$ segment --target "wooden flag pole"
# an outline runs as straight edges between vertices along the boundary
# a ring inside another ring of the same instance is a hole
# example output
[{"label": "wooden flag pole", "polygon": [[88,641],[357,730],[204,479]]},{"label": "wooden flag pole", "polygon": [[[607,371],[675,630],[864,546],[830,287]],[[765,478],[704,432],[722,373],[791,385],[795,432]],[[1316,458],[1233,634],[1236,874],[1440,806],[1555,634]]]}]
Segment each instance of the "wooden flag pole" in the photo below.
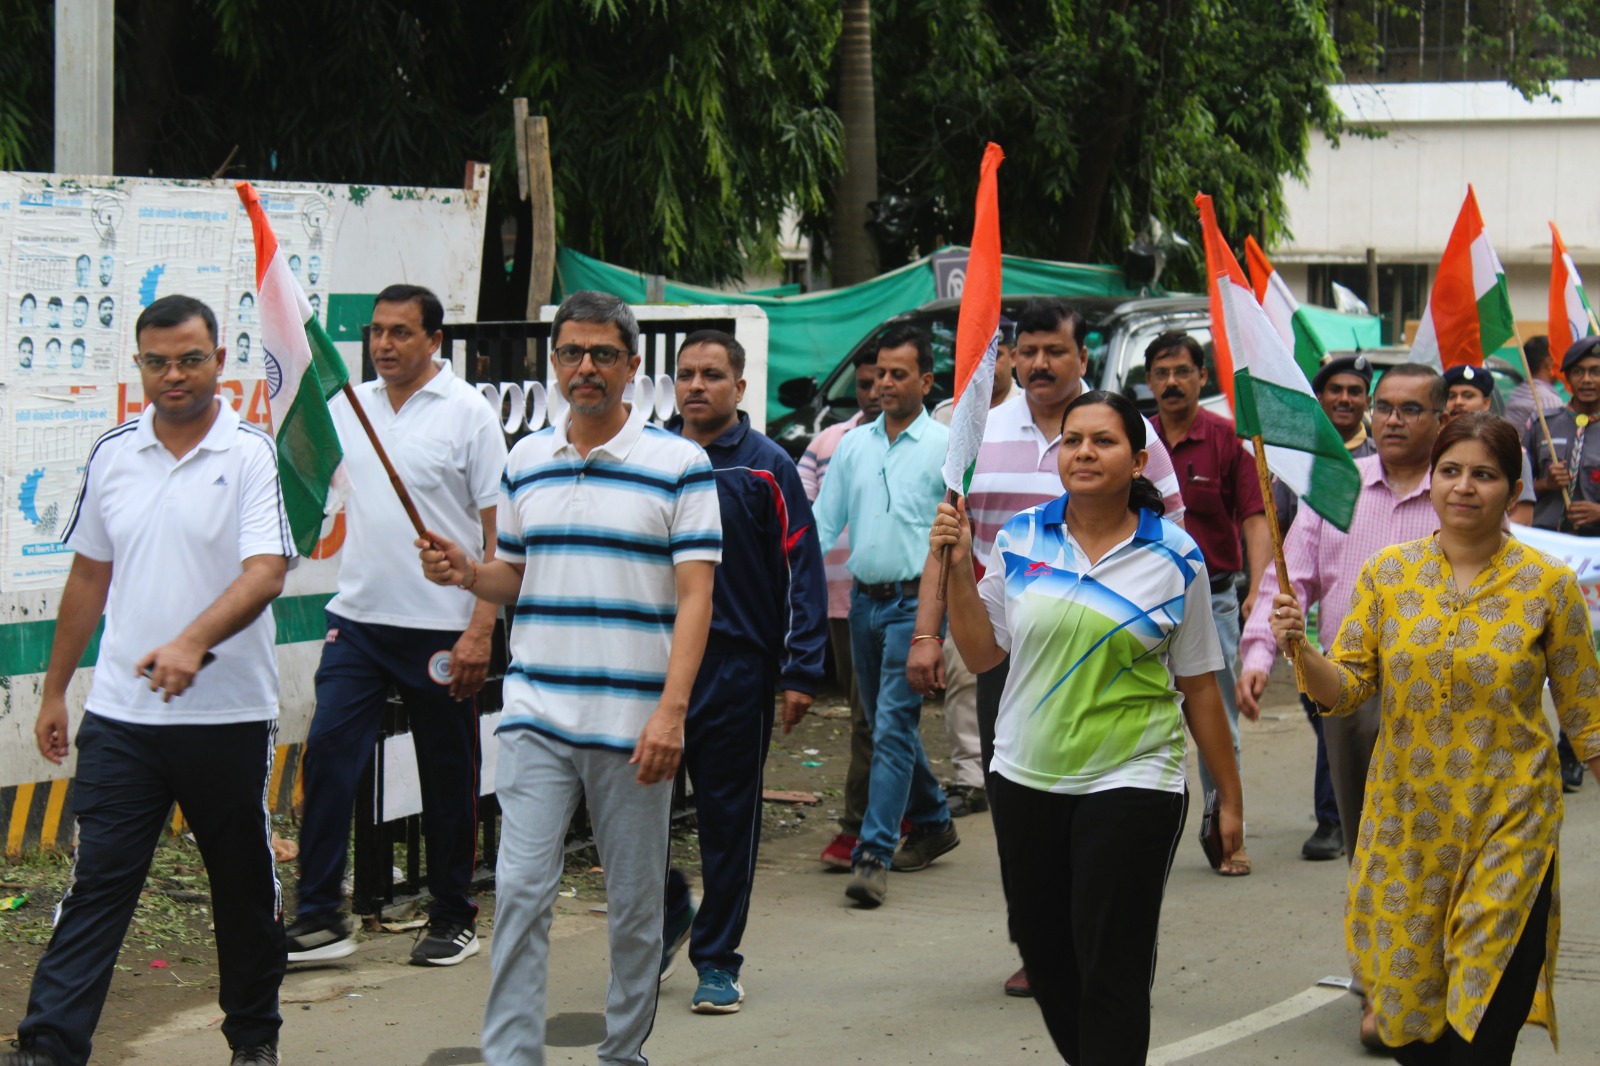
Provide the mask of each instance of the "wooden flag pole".
[{"label": "wooden flag pole", "polygon": [[[1283,538],[1271,485],[1271,477],[1265,454],[1265,444],[1260,434],[1254,434],[1251,438],[1258,477],[1274,553],[1275,566],[1279,590],[1282,594],[1292,594],[1283,547]],[[1299,653],[1299,648],[1296,644],[1288,656],[1294,668],[1298,692],[1309,696],[1307,681]]]},{"label": "wooden flag pole", "polygon": [[[947,601],[947,591],[949,572],[949,561],[951,546],[946,544],[940,551],[940,566],[937,593],[938,601],[942,603]],[[945,501],[953,507],[957,504],[958,497],[954,490],[947,489]]]},{"label": "wooden flag pole", "polygon": [[[1544,413],[1544,408],[1536,387],[1533,383],[1533,376],[1531,370],[1519,331],[1513,322],[1515,341],[1522,363],[1526,380],[1530,389],[1542,435],[1552,462],[1557,461],[1554,446]],[[1571,500],[1570,490],[1564,485],[1561,489],[1564,503],[1564,514],[1566,508],[1570,508]],[[1591,320],[1594,314],[1590,311]]]},{"label": "wooden flag pole", "polygon": [[347,380],[342,390],[372,445],[418,536],[427,539],[427,530],[409,493],[389,458],[353,389]]}]

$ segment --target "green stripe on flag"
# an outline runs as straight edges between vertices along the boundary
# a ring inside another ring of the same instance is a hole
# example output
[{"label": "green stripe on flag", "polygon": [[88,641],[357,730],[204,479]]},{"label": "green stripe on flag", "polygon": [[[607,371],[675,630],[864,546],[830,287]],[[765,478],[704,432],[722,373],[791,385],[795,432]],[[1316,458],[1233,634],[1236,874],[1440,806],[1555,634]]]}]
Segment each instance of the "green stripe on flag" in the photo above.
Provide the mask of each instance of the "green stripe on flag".
[{"label": "green stripe on flag", "polygon": [[1341,530],[1348,530],[1360,488],[1360,476],[1342,440],[1311,393],[1253,377],[1247,369],[1235,372],[1236,420],[1238,436],[1248,438],[1259,435],[1268,445],[1309,453],[1314,457],[1309,490],[1304,497],[1306,504]]},{"label": "green stripe on flag", "polygon": [[1291,327],[1293,338],[1293,359],[1309,381],[1314,378],[1321,366],[1328,349],[1309,321],[1303,309],[1297,307],[1291,319]]},{"label": "green stripe on flag", "polygon": [[296,546],[302,555],[309,555],[319,541],[330,481],[342,458],[336,431],[316,373],[307,371],[301,378],[297,395],[278,430],[278,462],[285,507]]},{"label": "green stripe on flag", "polygon": [[1514,336],[1516,331],[1506,278],[1501,273],[1492,288],[1477,300],[1481,352],[1490,354]]}]

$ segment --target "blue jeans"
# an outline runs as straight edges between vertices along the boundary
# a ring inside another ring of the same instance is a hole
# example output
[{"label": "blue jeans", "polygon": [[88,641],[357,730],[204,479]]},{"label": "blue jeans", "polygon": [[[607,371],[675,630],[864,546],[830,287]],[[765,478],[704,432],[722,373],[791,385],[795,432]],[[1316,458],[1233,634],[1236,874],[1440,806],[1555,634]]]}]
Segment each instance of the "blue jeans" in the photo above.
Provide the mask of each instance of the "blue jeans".
[{"label": "blue jeans", "polygon": [[950,821],[944,795],[929,766],[919,732],[922,698],[911,689],[906,676],[906,660],[915,626],[917,599],[910,596],[878,601],[853,588],[850,615],[852,657],[863,708],[874,737],[868,802],[853,862],[870,855],[888,866],[898,845],[903,815],[919,826],[944,826]]},{"label": "blue jeans", "polygon": [[[1235,696],[1236,669],[1241,627],[1237,594],[1231,586],[1220,592],[1213,592],[1211,596],[1212,612],[1224,659],[1224,668],[1215,672],[1229,725],[1236,764],[1242,768],[1238,721],[1239,712]],[[1202,798],[1216,787],[1203,756],[1198,759]]]}]

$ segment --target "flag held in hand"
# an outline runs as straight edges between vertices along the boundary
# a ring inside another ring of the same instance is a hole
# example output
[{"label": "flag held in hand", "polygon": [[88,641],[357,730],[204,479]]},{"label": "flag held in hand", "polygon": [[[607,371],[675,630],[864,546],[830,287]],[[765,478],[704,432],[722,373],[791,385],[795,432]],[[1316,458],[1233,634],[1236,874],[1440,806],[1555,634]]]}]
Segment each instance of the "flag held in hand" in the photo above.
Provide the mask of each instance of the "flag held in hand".
[{"label": "flag held in hand", "polygon": [[1446,247],[1408,359],[1443,371],[1457,365],[1481,366],[1485,358],[1514,336],[1515,327],[1504,270],[1489,240],[1473,190],[1470,185]]},{"label": "flag held in hand", "polygon": [[955,349],[955,379],[954,404],[943,474],[946,485],[953,492],[966,495],[986,426],[998,350],[1002,279],[1001,247],[996,173],[1005,156],[999,145],[988,143],[981,163],[974,225],[959,313]]}]

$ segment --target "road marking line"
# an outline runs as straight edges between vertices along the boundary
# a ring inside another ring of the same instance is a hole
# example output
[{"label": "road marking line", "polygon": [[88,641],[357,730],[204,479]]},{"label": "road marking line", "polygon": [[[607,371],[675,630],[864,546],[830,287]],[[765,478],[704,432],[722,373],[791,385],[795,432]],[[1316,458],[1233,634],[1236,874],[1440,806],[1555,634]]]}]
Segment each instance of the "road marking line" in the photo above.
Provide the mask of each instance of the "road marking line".
[{"label": "road marking line", "polygon": [[1308,1013],[1349,995],[1346,990],[1314,986],[1297,995],[1213,1029],[1153,1050],[1148,1055],[1145,1066],[1169,1066],[1226,1045]]}]

